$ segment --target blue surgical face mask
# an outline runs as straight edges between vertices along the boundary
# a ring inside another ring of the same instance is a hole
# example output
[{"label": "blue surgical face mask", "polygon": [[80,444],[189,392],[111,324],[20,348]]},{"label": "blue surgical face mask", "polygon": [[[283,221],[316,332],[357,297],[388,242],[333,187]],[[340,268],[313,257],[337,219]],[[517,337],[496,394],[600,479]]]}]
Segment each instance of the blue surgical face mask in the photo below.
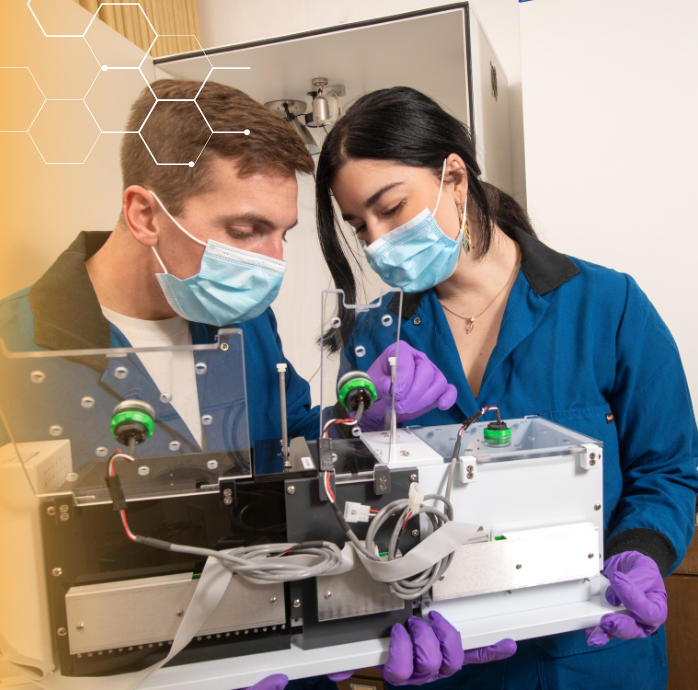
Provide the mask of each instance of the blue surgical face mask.
[{"label": "blue surgical face mask", "polygon": [[442,231],[434,217],[439,203],[443,187],[446,164],[445,159],[442,174],[439,192],[433,214],[427,208],[411,220],[386,234],[369,245],[362,244],[367,260],[375,272],[390,286],[399,288],[408,293],[422,292],[437,285],[450,277],[455,270],[460,254],[461,241],[465,220],[465,212],[463,216],[463,223],[457,239],[451,239]]},{"label": "blue surgical face mask", "polygon": [[202,258],[200,272],[183,280],[168,273],[156,250],[152,248],[163,270],[163,274],[155,274],[168,302],[176,313],[187,320],[219,327],[245,322],[262,314],[278,295],[287,263],[255,253],[235,248],[210,240],[206,243],[193,236],[175,220],[155,194],[151,192],[171,221],[192,240],[206,247]]}]

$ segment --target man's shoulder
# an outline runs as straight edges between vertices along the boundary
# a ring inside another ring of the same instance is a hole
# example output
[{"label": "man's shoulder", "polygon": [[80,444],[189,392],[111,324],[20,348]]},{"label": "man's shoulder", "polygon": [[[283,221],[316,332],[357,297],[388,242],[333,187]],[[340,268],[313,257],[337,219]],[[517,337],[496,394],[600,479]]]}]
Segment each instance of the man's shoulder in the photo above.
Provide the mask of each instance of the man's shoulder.
[{"label": "man's shoulder", "polygon": [[0,300],[0,337],[4,342],[7,348],[12,351],[23,351],[39,349],[35,343],[34,319],[29,300],[30,287],[28,287]]}]

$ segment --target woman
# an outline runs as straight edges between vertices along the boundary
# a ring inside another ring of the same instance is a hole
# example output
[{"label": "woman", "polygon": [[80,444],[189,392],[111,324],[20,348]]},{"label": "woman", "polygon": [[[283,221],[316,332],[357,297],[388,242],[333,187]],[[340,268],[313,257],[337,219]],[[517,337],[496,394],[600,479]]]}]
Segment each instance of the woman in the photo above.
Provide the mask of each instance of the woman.
[{"label": "woman", "polygon": [[[674,340],[645,295],[630,277],[556,252],[538,240],[526,214],[511,197],[480,180],[473,142],[466,127],[423,94],[400,86],[368,94],[355,103],[327,136],[317,167],[318,228],[321,245],[337,288],[343,289],[348,303],[356,302],[357,286],[349,260],[353,251],[338,228],[331,196],[363,246],[369,264],[388,284],[404,289],[402,339],[428,356],[457,390],[457,403],[447,410],[433,409],[415,421],[425,426],[460,422],[485,405],[498,405],[505,419],[537,414],[604,442],[605,575],[610,579],[609,601],[625,605],[631,615],[609,614],[597,628],[523,642],[512,658],[478,666],[465,666],[455,677],[462,687],[511,688],[664,688],[666,684],[666,594],[662,579],[679,564],[692,535],[696,501],[698,436],[686,380]],[[370,362],[388,346],[377,331]],[[342,342],[350,342],[352,323],[342,317]]]}]

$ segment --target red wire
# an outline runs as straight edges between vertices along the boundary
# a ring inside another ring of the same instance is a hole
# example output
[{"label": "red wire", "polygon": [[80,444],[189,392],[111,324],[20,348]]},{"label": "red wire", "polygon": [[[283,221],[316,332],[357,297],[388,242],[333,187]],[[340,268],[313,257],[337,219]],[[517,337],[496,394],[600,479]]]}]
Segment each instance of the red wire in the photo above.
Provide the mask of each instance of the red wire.
[{"label": "red wire", "polygon": [[407,524],[407,523],[412,516],[412,512],[410,512],[407,516],[403,524],[402,529],[403,530],[404,530]]},{"label": "red wire", "polygon": [[334,504],[335,501],[335,496],[332,491],[331,486],[330,476],[330,472],[326,472],[326,486],[328,495],[331,499]]}]

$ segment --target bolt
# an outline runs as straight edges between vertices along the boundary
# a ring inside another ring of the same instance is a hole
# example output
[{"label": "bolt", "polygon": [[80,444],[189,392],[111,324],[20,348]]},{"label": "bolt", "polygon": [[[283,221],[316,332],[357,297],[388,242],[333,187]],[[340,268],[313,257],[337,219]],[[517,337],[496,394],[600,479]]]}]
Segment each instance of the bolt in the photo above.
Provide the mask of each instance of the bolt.
[{"label": "bolt", "polygon": [[270,603],[272,604],[276,603],[277,599],[277,597],[276,596],[272,596],[270,599]]},{"label": "bolt", "polygon": [[51,570],[53,577],[58,577],[62,575],[62,569],[60,567],[56,567]]},{"label": "bolt", "polygon": [[418,537],[419,535],[419,530],[417,529],[413,529],[411,534],[412,534],[413,537]]},{"label": "bolt", "polygon": [[590,466],[595,466],[596,462],[596,460],[592,459],[591,458],[589,462]]},{"label": "bolt", "polygon": [[517,564],[516,567],[517,571],[518,570],[522,568],[522,564]]},{"label": "bolt", "polygon": [[324,598],[326,599],[330,599],[331,597],[331,592],[329,591],[325,593]]},{"label": "bolt", "polygon": [[288,486],[287,488],[287,492],[289,495],[293,495],[295,492],[295,487],[293,486]]},{"label": "bolt", "polygon": [[56,510],[54,506],[49,506],[47,509],[47,514],[50,516],[55,516],[56,514]]},{"label": "bolt", "polygon": [[223,501],[225,506],[226,505],[232,505],[233,501],[232,496],[224,496]]},{"label": "bolt", "polygon": [[597,511],[599,511],[601,508],[601,504],[597,503],[594,506],[594,510]]},{"label": "bolt", "polygon": [[301,605],[301,603],[299,599],[295,599],[293,602],[293,607],[295,608],[299,608]]},{"label": "bolt", "polygon": [[409,478],[410,480],[410,482],[417,482],[418,478],[418,475],[416,474],[411,474]]},{"label": "bolt", "polygon": [[409,451],[403,450],[399,452],[402,456],[406,457],[410,455]]},{"label": "bolt", "polygon": [[474,471],[474,467],[471,465],[470,465],[466,467],[468,473],[473,473]]},{"label": "bolt", "polygon": [[178,617],[182,617],[184,613],[181,609],[177,611],[176,614]]},{"label": "bolt", "polygon": [[594,555],[593,553],[589,553],[588,556],[589,559],[593,559]]},{"label": "bolt", "polygon": [[65,627],[60,627],[57,631],[57,633],[59,636],[63,636],[67,635],[67,631]]},{"label": "bolt", "polygon": [[220,344],[220,349],[225,352],[226,351],[228,351],[229,347],[228,343],[224,342]]},{"label": "bolt", "polygon": [[60,520],[64,522],[69,520],[69,514],[67,513],[61,513],[60,516]]}]

